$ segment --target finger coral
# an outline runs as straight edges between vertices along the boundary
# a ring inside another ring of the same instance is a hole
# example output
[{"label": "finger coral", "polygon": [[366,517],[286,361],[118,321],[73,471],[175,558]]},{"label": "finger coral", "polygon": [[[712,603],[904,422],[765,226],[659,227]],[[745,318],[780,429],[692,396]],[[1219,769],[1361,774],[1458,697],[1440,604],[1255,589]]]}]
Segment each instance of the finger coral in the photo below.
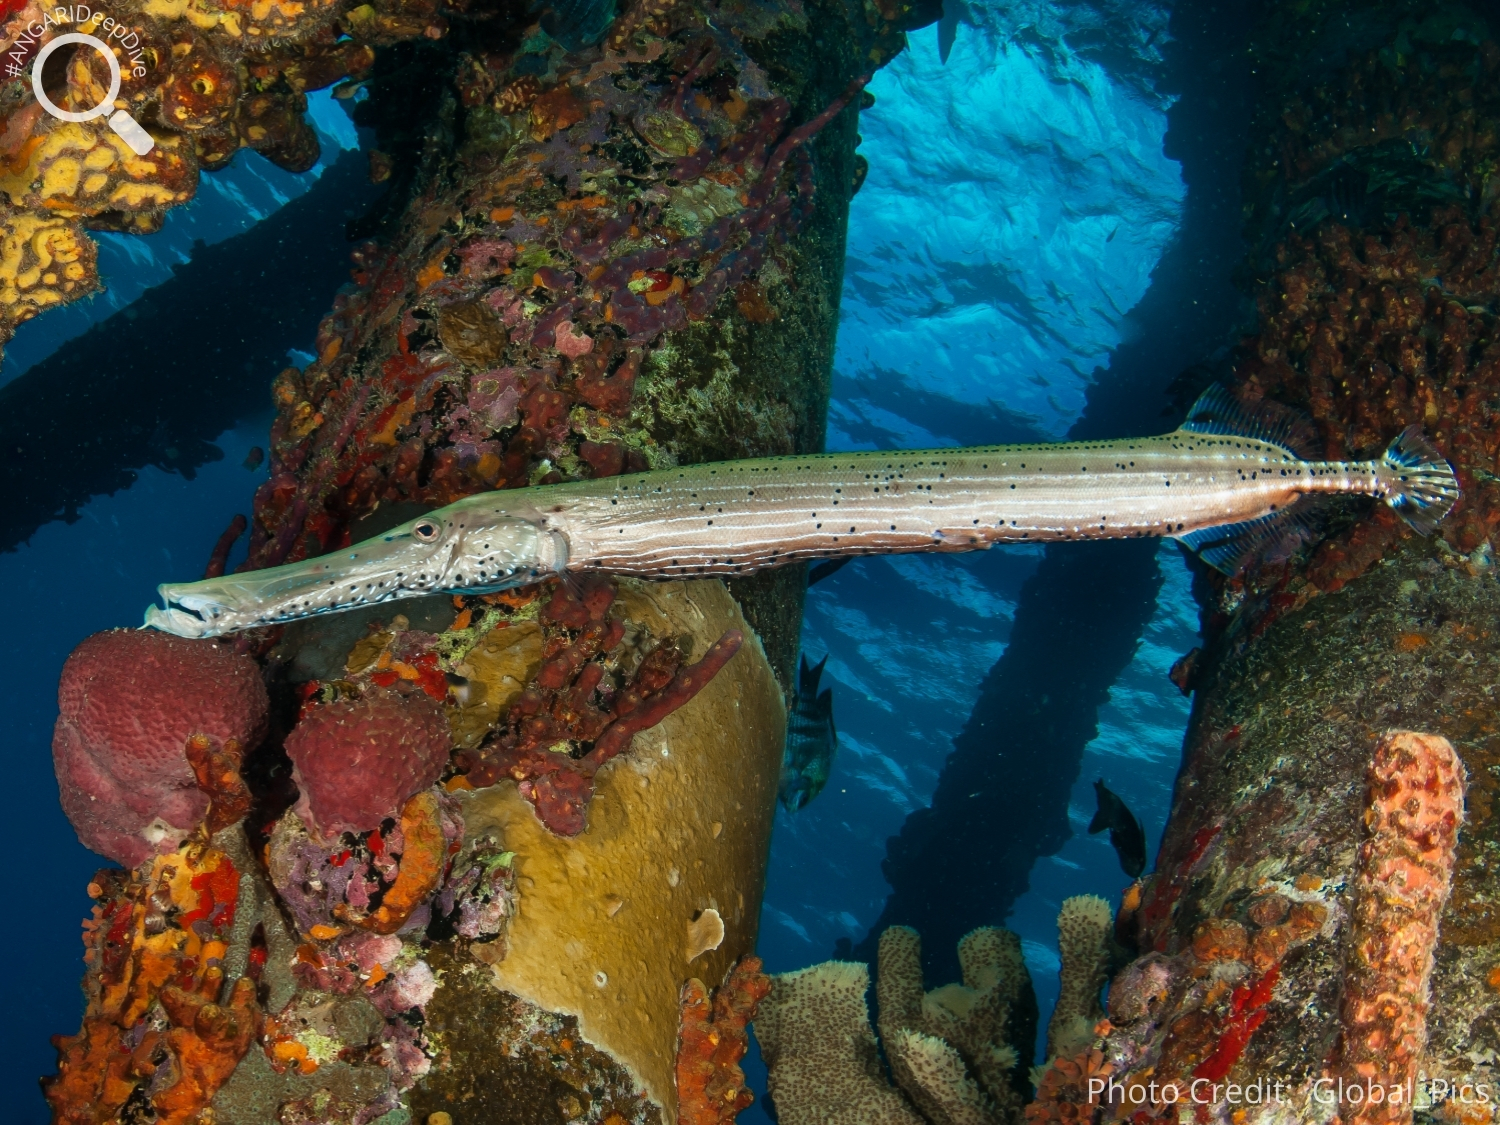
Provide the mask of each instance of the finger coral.
[{"label": "finger coral", "polygon": [[[59,689],[59,715],[53,735],[53,757],[64,809],[84,844],[127,866],[135,866],[155,853],[171,851],[204,821],[214,792],[235,789],[234,773],[241,753],[261,740],[269,704],[257,664],[227,646],[185,640],[156,632],[115,630],[93,635],[78,646],[65,664]],[[217,755],[215,778],[205,792],[193,762],[206,760]]]},{"label": "finger coral", "polygon": [[1094,1027],[1104,1015],[1099,996],[1109,972],[1109,945],[1113,922],[1113,910],[1105,900],[1096,896],[1076,896],[1064,900],[1057,920],[1061,966],[1059,996],[1049,1023],[1047,1035],[1049,1057],[1074,1057],[1089,1048],[1094,1038]]},{"label": "finger coral", "polygon": [[452,744],[443,708],[423,691],[403,693],[377,688],[356,699],[344,699],[313,706],[286,738],[284,747],[293,764],[293,776],[299,790],[298,813],[317,837],[330,842],[343,832],[366,833],[378,829],[383,821],[396,815],[408,798],[432,785],[444,771]]},{"label": "finger coral", "polygon": [[783,1125],[922,1125],[922,1119],[898,1090],[889,1085],[882,1075],[877,1045],[864,1000],[869,986],[868,970],[861,964],[830,962],[774,976],[771,991],[758,1010],[754,1029],[769,1071],[768,1095]]},{"label": "finger coral", "polygon": [[1020,1120],[1036,1022],[1035,999],[1015,934],[987,927],[966,935],[958,948],[965,981],[924,993],[919,936],[907,927],[891,927],[882,933],[879,945],[878,996],[880,1039],[897,1085],[892,1089],[883,1076],[863,999],[869,980],[864,965],[831,962],[776,977],[755,1025],[770,1072],[770,1093],[781,1121],[854,1125],[867,1120],[937,1125],[999,1125]]}]

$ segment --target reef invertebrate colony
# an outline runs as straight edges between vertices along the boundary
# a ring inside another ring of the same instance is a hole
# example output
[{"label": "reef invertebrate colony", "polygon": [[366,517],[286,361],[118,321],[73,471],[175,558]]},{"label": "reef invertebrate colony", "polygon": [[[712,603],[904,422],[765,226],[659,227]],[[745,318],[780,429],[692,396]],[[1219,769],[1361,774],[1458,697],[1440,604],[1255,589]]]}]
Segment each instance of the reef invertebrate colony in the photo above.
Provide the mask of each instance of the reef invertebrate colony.
[{"label": "reef invertebrate colony", "polygon": [[[272,478],[257,496],[250,557],[260,567],[347,544],[347,525],[379,503],[410,499],[437,506],[480,490],[627,471],[735,452],[788,452],[815,444],[805,388],[750,389],[740,365],[736,289],[756,280],[773,288],[778,317],[797,319],[786,284],[802,269],[788,243],[814,216],[817,174],[806,147],[846,106],[854,88],[819,103],[804,124],[788,129],[792,105],[771,92],[766,74],[744,51],[780,21],[800,29],[803,16],[789,11],[750,23],[710,5],[677,5],[668,39],[644,34],[566,55],[546,37],[460,59],[457,84],[474,126],[455,185],[428,206],[437,228],[418,222],[384,248],[367,247],[358,254],[357,291],[343,296],[320,330],[318,360],[305,371],[287,370],[276,388],[281,413],[272,435]],[[700,367],[692,388],[673,386],[684,347],[737,358]],[[825,197],[824,211],[842,213],[848,196]],[[701,411],[694,395],[707,395],[717,406]],[[656,389],[635,403],[638,381]]]},{"label": "reef invertebrate colony", "polygon": [[236,787],[239,758],[258,743],[267,722],[268,699],[257,664],[227,647],[135,631],[117,630],[94,635],[77,648],[64,667],[59,690],[59,717],[54,731],[53,754],[64,809],[86,846],[132,867],[156,853],[171,851],[205,821],[213,797]]},{"label": "reef invertebrate colony", "polygon": [[[772,978],[772,988],[756,1017],[756,1032],[770,1071],[769,1089],[779,1119],[789,1125],[815,1121],[833,1125],[879,1122],[901,1125],[997,1125],[1020,1122],[1031,1084],[1028,1073],[1037,1020],[1036,999],[1015,933],[986,927],[964,936],[958,950],[964,981],[923,993],[919,936],[907,927],[893,927],[880,934],[877,989],[880,1039],[897,1085],[886,1082],[865,1005],[868,976],[863,964],[830,962]],[[1064,987],[1051,1026],[1068,1028],[1099,1013],[1098,989],[1108,955],[1108,907],[1088,897],[1066,900],[1059,925],[1069,937],[1062,946]],[[1024,1109],[1027,1121],[1054,1121],[1053,1108],[1045,1098]],[[1097,1038],[1092,1023],[1081,1043],[1086,1059]],[[1076,1070],[1079,1063],[1058,1059],[1049,1073]],[[1110,1070],[1096,1059],[1084,1065],[1093,1076]]]},{"label": "reef invertebrate colony", "polygon": [[419,688],[406,694],[377,689],[352,700],[342,699],[312,707],[287,737],[284,745],[293,765],[293,778],[300,794],[297,811],[309,828],[323,839],[333,839],[343,832],[366,833],[378,828],[383,820],[397,815],[406,800],[434,783],[446,767],[452,744],[442,706]]},{"label": "reef invertebrate colony", "polygon": [[747,1026],[770,988],[770,979],[762,972],[760,959],[748,956],[735,966],[727,980],[715,992],[711,1001],[703,983],[694,977],[684,986],[676,1068],[679,1125],[723,1125],[754,1101],[739,1065],[748,1048]]},{"label": "reef invertebrate colony", "polygon": [[240,874],[226,853],[200,843],[154,859],[133,872],[100,871],[89,891],[100,902],[85,928],[88,998],[81,1032],[71,1037],[58,1036],[59,1074],[42,1083],[56,1121],[70,1125],[93,1125],[133,1106],[133,1113],[151,1113],[158,1122],[186,1125],[196,1121],[248,1051],[260,1025],[255,983],[248,975],[228,982],[224,968],[236,914]]},{"label": "reef invertebrate colony", "polygon": [[[795,1125],[804,1120],[832,1119],[832,1113],[847,1114],[847,1122],[870,1122],[876,1125],[920,1125],[921,1119],[898,1091],[880,1076],[878,1049],[864,1001],[870,984],[864,964],[830,962],[774,977],[771,994],[763,1001],[755,1022],[756,1035],[771,1074],[768,1090],[779,1120]],[[799,1106],[825,1107],[800,1111]]]},{"label": "reef invertebrate colony", "polygon": [[[670,1120],[676,1103],[674,1074],[681,985],[690,977],[723,981],[739,958],[753,951],[764,870],[761,857],[772,827],[785,718],[780,690],[730,595],[714,581],[662,586],[621,581],[616,591],[619,616],[656,637],[689,636],[695,649],[734,629],[748,633],[731,675],[715,676],[693,700],[636,740],[636,750],[595,775],[586,832],[562,837],[549,828],[517,786],[501,784],[472,791],[455,788],[470,835],[492,835],[516,853],[517,908],[506,933],[510,951],[491,968],[498,986],[551,1010],[577,1013],[580,1034],[621,1061]],[[711,909],[721,917],[723,939],[689,963],[689,926]]]},{"label": "reef invertebrate colony", "polygon": [[1412,429],[1401,434],[1378,462],[1307,462],[1259,432],[1217,388],[1207,393],[1178,431],[1158,438],[902,453],[854,453],[722,463],[467,498],[332,556],[239,576],[158,587],[167,609],[149,608],[145,623],[184,636],[212,635],[436,591],[493,591],[529,582],[546,573],[577,569],[660,577],[745,574],[810,558],[857,554],[976,549],[996,542],[1175,536],[1227,570],[1265,544],[1300,498],[1348,494],[1378,496],[1421,531],[1433,528],[1458,500],[1458,486],[1446,461]]},{"label": "reef invertebrate colony", "polygon": [[[696,695],[739,650],[744,633],[731,629],[712,644],[697,663],[684,666],[685,653],[679,644],[662,644],[637,636],[627,641],[624,621],[606,617],[616,597],[614,586],[595,580],[578,593],[561,584],[540,614],[546,658],[533,681],[510,706],[505,732],[485,746],[461,752],[457,762],[467,784],[480,789],[508,776],[518,782],[521,795],[533,804],[542,822],[559,834],[572,836],[582,832],[596,772],[629,746],[634,735],[652,727]],[[615,689],[605,684],[605,677],[631,675]]]},{"label": "reef invertebrate colony", "polygon": [[[1227,1112],[1238,1109],[1248,1121],[1274,1120],[1292,1106],[1348,1121],[1409,1121],[1426,1038],[1430,976],[1463,817],[1463,768],[1445,738],[1393,730],[1375,744],[1364,801],[1366,832],[1352,870],[1316,877],[1283,869],[1272,858],[1251,894],[1221,898],[1218,912],[1199,921],[1187,942],[1174,935],[1161,895],[1181,892],[1180,870],[1203,873],[1210,865],[1237,882],[1251,878],[1223,851],[1218,832],[1200,837],[1197,854],[1175,854],[1145,886],[1132,887],[1117,926],[1156,946],[1118,973],[1109,990],[1107,1032],[1043,1079],[1037,1105],[1055,1103],[1133,1114],[1131,1120],[1175,1120],[1179,1104],[1197,1103]],[[1277,1059],[1277,1093],[1239,1104],[1227,1092],[1238,1075],[1251,1084],[1268,1058]],[[1077,1072],[1092,1049],[1101,1051],[1115,1075],[1114,1094],[1086,1089]],[[1328,997],[1338,1025],[1300,1042],[1295,1033],[1325,1002]],[[1329,956],[1342,944],[1343,958]]]},{"label": "reef invertebrate colony", "polygon": [[1095,1026],[1105,1014],[1098,999],[1108,975],[1113,912],[1106,901],[1096,896],[1077,896],[1064,901],[1057,920],[1062,970],[1058,1000],[1048,1026],[1047,1045],[1049,1057],[1072,1058],[1087,1051],[1092,1045]]},{"label": "reef invertebrate colony", "polygon": [[1388,733],[1378,743],[1369,773],[1368,832],[1358,860],[1350,946],[1342,980],[1340,1077],[1352,1086],[1385,1091],[1383,1103],[1369,1097],[1343,1114],[1346,1120],[1362,1123],[1409,1121],[1409,1106],[1390,1096],[1390,1091],[1414,1091],[1425,1048],[1430,986],[1440,918],[1449,894],[1456,857],[1457,835],[1464,816],[1463,766],[1445,738],[1405,731]]},{"label": "reef invertebrate colony", "polygon": [[[498,1123],[528,1115],[639,1125],[676,1118],[675,1066],[682,983],[720,980],[753,948],[785,721],[783,698],[763,649],[723,584],[588,581],[561,591],[549,586],[394,607],[410,612],[244,637],[244,647],[265,660],[303,792],[299,812],[274,744],[247,768],[257,813],[235,838],[243,893],[226,976],[245,968],[264,1016],[258,1035],[212,1100],[223,1120],[375,1120],[388,1113],[478,1113]],[[392,189],[379,243],[359,247],[356,276],[320,329],[315,363],[277,379],[269,480],[252,509],[250,570],[350,544],[354,521],[406,501],[433,507],[476,492],[718,458],[816,449],[825,404],[854,122],[840,115],[860,73],[900,39],[883,19],[820,8],[816,31],[799,5],[650,4],[605,45],[570,51],[503,12],[378,3],[256,7],[302,55],[264,77],[279,92],[299,65],[317,71],[321,52],[416,36],[422,44],[391,55],[422,74],[425,101],[377,68],[361,118],[376,123]],[[439,753],[433,736],[397,783],[322,794],[319,755],[339,717],[355,721],[393,691],[412,709],[441,709],[456,750],[441,786],[427,785]],[[104,1082],[105,1056],[69,1063],[69,1082]],[[729,1047],[702,1090],[730,1094]],[[329,36],[300,41],[293,17],[327,21]],[[796,622],[796,599],[783,598],[760,620]],[[180,103],[182,123],[237,120]],[[443,39],[448,19],[466,20],[463,54]],[[192,79],[231,82],[205,55]]]},{"label": "reef invertebrate colony", "polygon": [[[33,3],[9,8],[0,21],[0,51],[12,65],[27,67],[44,39],[64,31],[85,31],[110,42],[126,79],[117,103],[141,122],[155,143],[149,154],[137,154],[101,120],[67,123],[42,112],[27,81],[21,80],[0,124],[0,192],[8,205],[0,222],[0,344],[22,320],[96,290],[95,250],[85,228],[147,233],[159,229],[165,211],[194,197],[200,169],[222,168],[245,146],[289,171],[306,171],[320,155],[316,133],[305,119],[306,93],[361,74],[372,65],[375,45],[404,37],[372,22],[348,18],[349,2],[275,3],[225,10],[195,2],[167,6],[126,0],[109,9],[122,30],[118,36],[100,27],[106,13],[68,6],[44,10]],[[98,105],[109,85],[104,60],[85,50],[68,62],[64,92],[52,95],[64,109],[86,110]],[[437,5],[416,0],[395,7],[410,15],[422,10],[435,18]],[[422,34],[421,25],[404,34]]]}]

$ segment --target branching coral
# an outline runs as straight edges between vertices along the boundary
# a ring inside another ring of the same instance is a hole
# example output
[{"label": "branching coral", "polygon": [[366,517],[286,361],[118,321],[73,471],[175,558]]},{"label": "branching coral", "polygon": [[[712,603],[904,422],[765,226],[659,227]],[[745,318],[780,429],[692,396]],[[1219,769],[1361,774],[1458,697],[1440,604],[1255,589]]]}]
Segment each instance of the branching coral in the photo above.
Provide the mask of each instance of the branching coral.
[{"label": "branching coral", "polygon": [[971,932],[959,942],[958,953],[965,980],[923,994],[919,935],[907,927],[892,927],[880,935],[877,994],[880,1012],[879,1031],[898,1082],[928,1119],[934,1122],[1013,1119],[1024,1098],[1026,1068],[1015,1046],[1035,1035],[1035,1001],[1016,935],[990,927]]},{"label": "branching coral", "polygon": [[919,936],[910,928],[892,927],[880,936],[878,990],[880,1039],[898,1087],[894,1090],[884,1079],[862,999],[869,982],[864,966],[832,962],[773,978],[773,989],[757,1020],[757,1033],[771,1073],[770,1091],[781,1121],[847,1123],[866,1121],[930,1122],[934,1125],[991,1125],[1018,1120],[1026,1090],[1025,1074],[1035,1029],[1035,1001],[1016,936],[1006,931],[982,928],[964,937],[958,948],[965,982],[923,993]]},{"label": "branching coral", "polygon": [[864,998],[869,986],[868,970],[861,964],[830,962],[774,977],[771,992],[762,1003],[755,1021],[756,1035],[770,1073],[768,1091],[779,1121],[789,1125],[811,1125],[814,1121],[834,1125],[922,1125],[922,1119],[898,1090],[889,1085],[882,1075],[878,1047],[870,1026]]},{"label": "branching coral", "polygon": [[1095,1036],[1094,1027],[1104,1015],[1099,996],[1108,975],[1113,912],[1107,901],[1095,896],[1075,896],[1064,901],[1057,919],[1061,965],[1059,996],[1048,1026],[1048,1056],[1073,1058],[1089,1049]]}]

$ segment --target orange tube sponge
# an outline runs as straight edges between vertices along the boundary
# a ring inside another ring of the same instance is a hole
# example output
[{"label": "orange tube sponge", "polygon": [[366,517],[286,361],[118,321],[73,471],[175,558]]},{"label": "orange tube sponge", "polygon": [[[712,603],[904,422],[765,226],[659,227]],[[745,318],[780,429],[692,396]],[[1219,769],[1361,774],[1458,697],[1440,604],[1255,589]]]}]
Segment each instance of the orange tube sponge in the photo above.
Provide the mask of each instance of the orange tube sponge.
[{"label": "orange tube sponge", "polygon": [[748,1047],[747,1025],[771,987],[770,978],[761,972],[762,962],[754,956],[743,957],[711,999],[702,982],[694,977],[683,986],[676,1071],[679,1125],[724,1125],[755,1100],[739,1064]]},{"label": "orange tube sponge", "polygon": [[1344,973],[1340,1075],[1345,1087],[1360,1086],[1363,1097],[1341,1099],[1341,1120],[1352,1125],[1412,1121],[1411,1096],[1426,1043],[1426,1020],[1439,920],[1451,888],[1458,832],[1464,816],[1464,770],[1450,743],[1440,736],[1393,730],[1379,739],[1369,773],[1369,794],[1366,817],[1369,836],[1361,848],[1356,876],[1354,915]]}]

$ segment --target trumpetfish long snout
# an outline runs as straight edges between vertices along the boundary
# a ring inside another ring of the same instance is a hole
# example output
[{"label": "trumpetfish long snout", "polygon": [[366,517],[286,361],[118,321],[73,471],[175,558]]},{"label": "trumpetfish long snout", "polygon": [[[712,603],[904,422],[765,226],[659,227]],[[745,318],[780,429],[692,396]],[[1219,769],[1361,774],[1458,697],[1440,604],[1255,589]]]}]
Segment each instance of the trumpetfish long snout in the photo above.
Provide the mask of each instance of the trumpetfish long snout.
[{"label": "trumpetfish long snout", "polygon": [[1250,415],[1225,389],[1212,388],[1174,433],[1147,438],[904,452],[879,451],[754,459],[474,495],[345,549],[318,558],[259,571],[159,587],[165,608],[148,608],[145,625],[183,636],[207,637],[429,593],[491,593],[568,571],[592,571],[664,579],[737,575],[804,560],[854,555],[981,549],[997,543],[1163,536],[1179,539],[1212,566],[1231,572],[1300,518],[1299,501],[1323,495],[1367,495],[1382,499],[1424,535],[1450,512],[1461,492],[1452,468],[1414,426],[1396,438],[1379,461],[1305,461],[1288,445],[1289,434]]}]

